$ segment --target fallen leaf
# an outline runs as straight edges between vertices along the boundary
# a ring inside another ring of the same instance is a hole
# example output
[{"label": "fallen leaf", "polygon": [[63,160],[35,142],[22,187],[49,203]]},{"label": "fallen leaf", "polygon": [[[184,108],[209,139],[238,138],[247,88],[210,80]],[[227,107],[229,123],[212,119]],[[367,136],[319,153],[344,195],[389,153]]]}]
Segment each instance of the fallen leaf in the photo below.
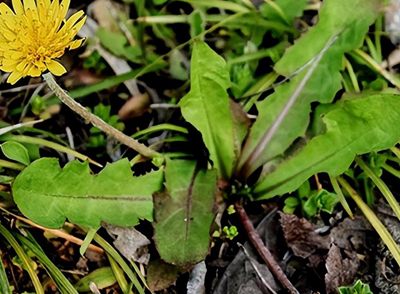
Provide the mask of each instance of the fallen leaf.
[{"label": "fallen leaf", "polygon": [[365,218],[361,216],[356,216],[355,219],[346,218],[334,228],[332,229],[330,234],[332,242],[336,244],[338,247],[349,250],[352,250],[353,247],[356,252],[362,247],[366,247],[367,242],[366,237],[367,232],[371,232],[372,228]]},{"label": "fallen leaf", "polygon": [[181,272],[180,268],[171,264],[166,263],[160,259],[150,261],[150,262],[147,268],[147,282],[150,289],[152,292],[159,291],[165,289],[174,284],[176,280],[179,276]]},{"label": "fallen leaf", "polygon": [[314,226],[304,218],[300,219],[295,215],[279,212],[281,217],[280,221],[284,234],[284,236],[288,245],[293,251],[295,255],[304,258],[311,256],[317,249],[329,249],[330,242],[329,237],[320,236],[315,230]]},{"label": "fallen leaf", "polygon": [[113,244],[119,251],[123,256],[129,260],[144,264],[148,264],[150,258],[150,254],[148,253],[148,249],[147,245],[151,243],[147,238],[133,227],[120,227],[107,224],[103,225],[111,236],[117,237]]},{"label": "fallen leaf", "polygon": [[349,255],[346,257],[342,257],[341,250],[339,247],[333,244],[330,249],[327,257],[326,264],[327,273],[325,276],[326,289],[327,293],[338,293],[338,286],[346,286],[352,284],[359,267],[359,261],[355,252],[350,253],[346,251],[343,251]]},{"label": "fallen leaf", "polygon": [[125,120],[133,118],[142,116],[148,109],[150,104],[150,100],[148,94],[144,93],[139,95],[134,96],[127,100],[123,106],[119,109],[118,116],[120,120]]}]

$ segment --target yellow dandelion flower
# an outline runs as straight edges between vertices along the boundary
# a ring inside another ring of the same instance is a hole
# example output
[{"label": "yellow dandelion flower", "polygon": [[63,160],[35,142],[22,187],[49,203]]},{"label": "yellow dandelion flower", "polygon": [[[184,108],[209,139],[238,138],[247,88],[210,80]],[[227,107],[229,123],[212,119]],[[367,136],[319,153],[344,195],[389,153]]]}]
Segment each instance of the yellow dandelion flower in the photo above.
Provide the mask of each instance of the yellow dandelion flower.
[{"label": "yellow dandelion flower", "polygon": [[0,69],[6,72],[11,72],[7,81],[13,85],[20,79],[27,76],[39,77],[44,71],[48,70],[53,74],[59,76],[65,73],[66,69],[56,59],[60,58],[64,53],[66,48],[71,49],[76,49],[81,45],[84,39],[73,40],[78,32],[85,23],[86,17],[82,11],[75,13],[66,21],[66,15],[70,4],[70,0],[63,0],[60,4],[58,0],[22,0],[12,0],[13,11],[4,3],[0,3]]}]

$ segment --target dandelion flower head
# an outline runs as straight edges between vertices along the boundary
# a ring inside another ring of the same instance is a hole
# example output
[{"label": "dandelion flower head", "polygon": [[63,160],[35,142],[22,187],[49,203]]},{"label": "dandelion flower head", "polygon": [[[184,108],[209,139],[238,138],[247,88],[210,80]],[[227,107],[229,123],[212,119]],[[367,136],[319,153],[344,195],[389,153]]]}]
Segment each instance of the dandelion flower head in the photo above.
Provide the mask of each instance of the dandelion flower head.
[{"label": "dandelion flower head", "polygon": [[62,56],[67,48],[71,50],[79,47],[82,43],[84,39],[74,40],[76,35],[84,24],[86,19],[84,15],[83,11],[79,11],[66,20],[66,15],[70,4],[70,0],[63,0],[60,4],[59,0],[16,0],[12,0],[13,10],[4,3],[0,3],[0,70],[11,73],[7,81],[13,85],[20,79],[27,76],[39,77],[44,71],[48,70],[53,74],[59,76],[65,73],[66,69],[56,60]]}]

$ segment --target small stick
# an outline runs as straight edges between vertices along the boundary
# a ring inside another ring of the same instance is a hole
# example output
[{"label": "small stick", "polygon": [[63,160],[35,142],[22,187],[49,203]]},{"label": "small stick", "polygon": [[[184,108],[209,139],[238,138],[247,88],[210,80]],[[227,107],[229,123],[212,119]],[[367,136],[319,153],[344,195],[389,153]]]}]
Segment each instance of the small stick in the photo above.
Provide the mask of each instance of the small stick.
[{"label": "small stick", "polygon": [[258,233],[255,229],[252,223],[239,200],[234,205],[235,209],[238,214],[241,221],[246,231],[251,242],[256,249],[260,256],[261,256],[272,273],[286,290],[291,294],[300,294],[297,290],[288,279],[283,271],[274,259],[271,253],[265,245],[261,239]]},{"label": "small stick", "polygon": [[42,76],[52,91],[54,92],[63,103],[76,113],[111,137],[115,139],[119,142],[133,149],[142,155],[148,158],[153,158],[158,157],[162,158],[162,155],[141,143],[130,137],[121,132],[105,122],[97,116],[91,113],[85,109],[82,105],[77,102],[72,98],[58,85],[54,79],[53,75],[51,73],[47,73]]},{"label": "small stick", "polygon": [[[83,244],[83,240],[59,230],[55,229],[51,229],[38,225],[30,220],[12,213],[5,209],[1,207],[0,208],[1,210],[10,215],[21,221],[22,221],[31,226],[50,233],[56,236],[71,242],[79,246]],[[100,253],[104,253],[104,250],[96,245],[90,244],[88,248],[96,252]]]}]

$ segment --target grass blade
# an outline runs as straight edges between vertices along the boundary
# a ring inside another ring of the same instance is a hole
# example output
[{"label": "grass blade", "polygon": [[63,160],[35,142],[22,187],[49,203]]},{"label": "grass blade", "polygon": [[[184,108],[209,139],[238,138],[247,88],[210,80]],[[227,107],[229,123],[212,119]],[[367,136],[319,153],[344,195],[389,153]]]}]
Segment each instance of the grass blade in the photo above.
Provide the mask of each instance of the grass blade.
[{"label": "grass blade", "polygon": [[339,200],[343,207],[350,217],[352,219],[354,219],[354,216],[343,194],[341,189],[340,188],[336,178],[330,176],[331,183],[333,187],[335,192],[338,196]]},{"label": "grass blade", "polygon": [[22,247],[17,241],[14,237],[4,226],[0,224],[0,233],[7,241],[13,248],[20,259],[25,269],[28,273],[31,279],[36,292],[36,294],[44,294],[44,292],[43,288],[34,268],[33,268],[31,264],[31,260],[26,253]]},{"label": "grass blade", "polygon": [[114,259],[108,254],[107,255],[108,259],[110,264],[110,266],[119,285],[121,289],[124,294],[133,294],[133,293],[129,287],[130,286],[126,280],[123,271]]},{"label": "grass blade", "polygon": [[376,174],[369,166],[368,164],[363,161],[360,157],[356,157],[355,162],[360,166],[367,176],[371,178],[371,179],[381,192],[395,213],[398,219],[400,220],[400,206],[399,204],[390,190],[387,186]]},{"label": "grass blade", "polygon": [[64,275],[50,260],[42,250],[40,247],[40,249],[26,238],[20,235],[16,235],[16,236],[20,242],[35,254],[38,259],[45,267],[48,273],[62,294],[72,294],[79,294],[78,293],[73,286]]},{"label": "grass blade", "polygon": [[[125,273],[133,283],[139,294],[145,294],[145,292],[135,274],[132,270],[124,260],[114,248],[108,242],[103,239],[100,235],[96,234],[94,237],[94,240],[112,257],[119,265]],[[137,275],[141,275],[140,271]]]},{"label": "grass blade", "polygon": [[11,291],[9,282],[5,271],[5,267],[2,260],[1,255],[2,257],[2,253],[1,251],[0,258],[0,293],[5,294],[12,294],[12,291]]},{"label": "grass blade", "polygon": [[45,146],[64,153],[69,154],[84,161],[88,160],[91,163],[97,166],[102,167],[104,167],[103,166],[95,161],[84,155],[74,150],[59,144],[40,138],[33,137],[22,135],[18,135],[6,134],[2,136],[0,136],[0,141],[11,141],[9,140],[15,141],[21,143],[27,143]]},{"label": "grass blade", "polygon": [[342,178],[338,177],[337,179],[342,186],[350,195],[364,214],[368,220],[377,232],[392,254],[399,266],[400,264],[400,250],[398,246],[386,228],[371,209],[362,199],[352,187]]}]

